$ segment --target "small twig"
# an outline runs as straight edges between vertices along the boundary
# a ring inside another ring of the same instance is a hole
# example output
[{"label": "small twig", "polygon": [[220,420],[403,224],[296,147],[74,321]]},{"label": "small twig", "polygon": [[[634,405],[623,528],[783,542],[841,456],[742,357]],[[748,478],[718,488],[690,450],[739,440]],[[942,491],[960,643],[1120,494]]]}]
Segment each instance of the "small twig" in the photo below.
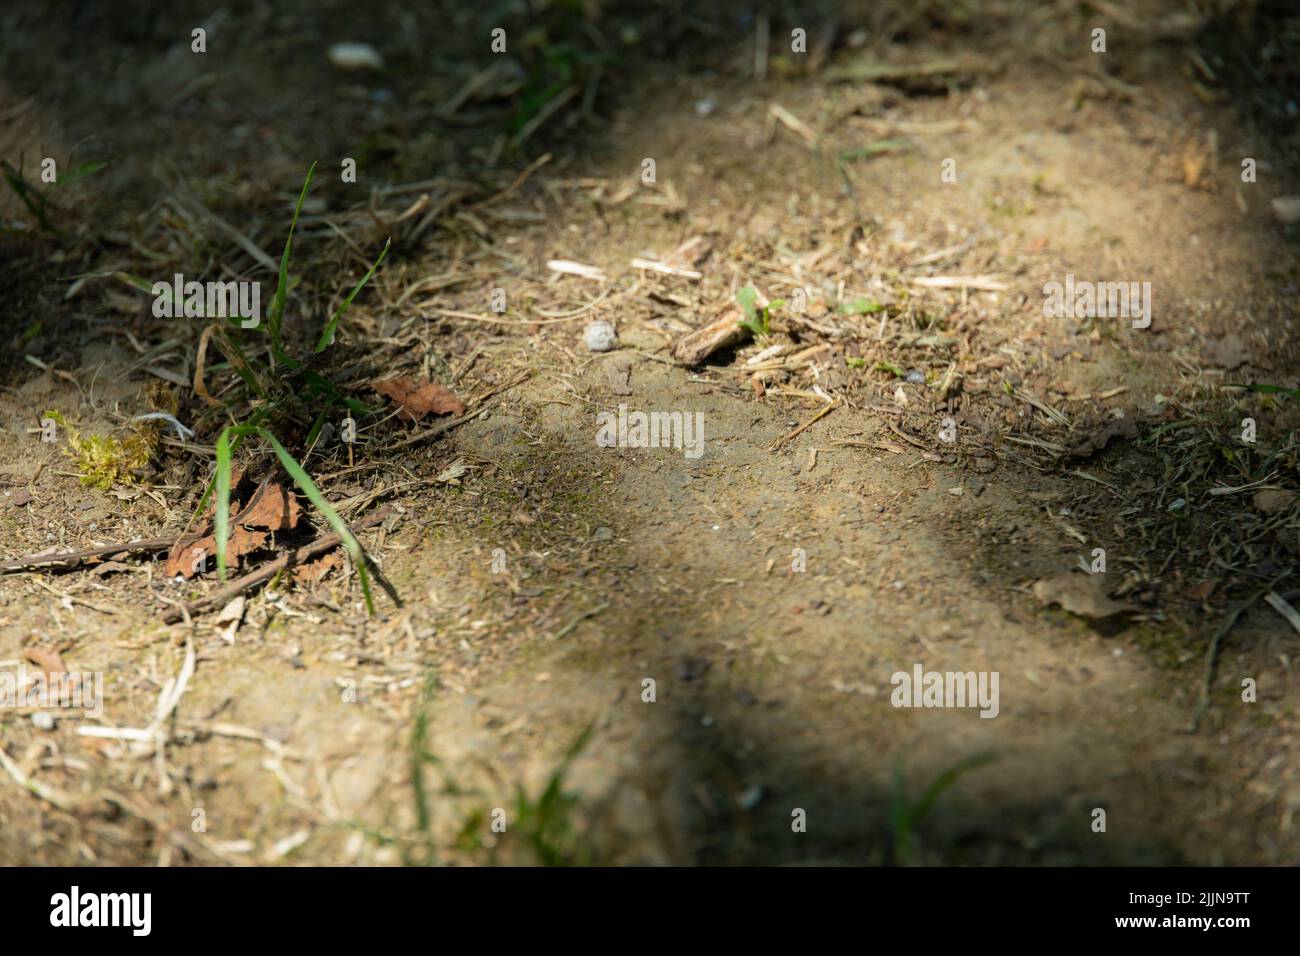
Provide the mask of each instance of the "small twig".
[{"label": "small twig", "polygon": [[558,640],[563,638],[585,620],[595,616],[601,613],[611,605],[607,602],[588,611],[581,613],[555,634],[552,640]]},{"label": "small twig", "polygon": [[0,765],[19,786],[41,799],[66,812],[76,812],[82,805],[71,796],[29,777],[16,762],[12,760],[2,747],[0,747]]},{"label": "small twig", "polygon": [[469,209],[473,210],[490,206],[512,194],[517,189],[539,168],[551,161],[552,155],[548,152],[536,159],[517,175],[513,181],[504,189],[483,201],[470,205]]},{"label": "small twig", "polygon": [[767,450],[774,452],[841,404],[841,399],[836,399],[824,407],[805,422],[775,441]]},{"label": "small twig", "polygon": [[70,604],[74,603],[79,604],[97,612],[112,616],[116,614],[114,610],[96,605],[75,595],[60,591],[38,578],[34,578],[34,583]]},{"label": "small twig", "polygon": [[1296,631],[1300,633],[1300,613],[1282,597],[1271,591],[1264,596],[1264,600],[1289,622]]},{"label": "small twig", "polygon": [[122,553],[145,551],[161,551],[170,549],[177,539],[173,537],[146,540],[135,542],[126,542],[78,551],[54,554],[33,554],[22,558],[0,562],[0,572],[35,569],[45,566],[76,565],[88,559]]}]

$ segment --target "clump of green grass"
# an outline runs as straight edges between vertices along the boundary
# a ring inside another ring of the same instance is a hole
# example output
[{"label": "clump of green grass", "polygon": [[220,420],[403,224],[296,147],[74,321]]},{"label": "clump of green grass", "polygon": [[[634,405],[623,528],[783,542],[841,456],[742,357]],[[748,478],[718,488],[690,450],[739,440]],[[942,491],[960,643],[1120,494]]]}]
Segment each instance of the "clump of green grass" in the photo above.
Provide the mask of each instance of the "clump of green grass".
[{"label": "clump of green grass", "polygon": [[91,161],[80,164],[41,190],[27,181],[25,177],[6,160],[0,163],[0,170],[6,183],[36,220],[41,231],[55,235],[61,235],[60,231],[49,222],[48,212],[52,199],[60,188],[65,189],[78,181],[99,171],[108,166],[106,161]]},{"label": "clump of green grass", "polygon": [[901,760],[895,764],[889,814],[889,826],[894,862],[898,865],[908,865],[914,858],[918,831],[933,810],[938,798],[965,774],[998,759],[994,753],[980,753],[964,759],[942,771],[915,800],[910,797],[903,778]]},{"label": "clump of green grass", "polygon": [[[570,866],[589,862],[589,855],[582,845],[574,819],[579,797],[566,789],[565,781],[573,762],[587,746],[594,731],[594,724],[588,724],[575,739],[551,773],[545,786],[536,796],[530,796],[521,783],[517,783],[512,817],[507,818],[506,835],[512,844],[528,851],[534,862],[544,866]],[[422,705],[412,724],[410,778],[415,808],[417,837],[407,843],[404,859],[407,865],[436,865],[441,858],[432,831],[435,795],[429,789],[425,769],[432,766],[441,777],[442,785],[437,795],[446,797],[481,796],[480,792],[463,789],[449,773],[440,758],[429,750],[429,708],[432,701],[435,679],[430,677],[426,683]],[[454,846],[465,852],[483,849],[483,834],[488,825],[488,813],[481,807],[469,812],[459,823]]]},{"label": "clump of green grass", "polygon": [[[234,454],[246,441],[258,442],[271,450],[295,484],[340,538],[353,560],[369,613],[375,612],[364,551],[335,509],[328,503],[303,466],[278,437],[311,422],[306,438],[307,447],[314,443],[332,410],[340,407],[360,416],[370,416],[370,410],[313,367],[321,354],[333,343],[341,320],[384,259],[392,241],[387,242],[376,260],[325,324],[310,355],[300,360],[288,353],[283,324],[289,287],[289,268],[294,233],[317,166],[312,163],[297,200],[279,266],[276,289],[265,321],[244,326],[257,316],[231,316],[213,327],[212,342],[226,359],[226,366],[214,366],[212,371],[233,371],[242,382],[223,402],[227,415],[235,421],[223,427],[216,440],[216,468],[195,511],[196,517],[202,513],[215,493],[216,503],[213,520],[219,577],[225,578],[227,544],[231,530],[229,510]],[[117,272],[113,275],[139,290],[152,291],[152,285],[140,277]]]},{"label": "clump of green grass", "polygon": [[[368,611],[374,613],[366,556],[342,518],[326,499],[301,465],[264,423],[270,418],[270,406],[261,407],[242,422],[224,427],[218,438],[216,472],[199,506],[201,511],[213,489],[217,498],[214,521],[219,576],[225,575],[225,555],[229,532],[229,503],[232,473],[232,452],[244,438],[258,438],[271,448],[288,474],[339,537],[353,559]],[[289,279],[289,266],[294,232],[317,165],[311,164],[295,207],[280,263],[277,284],[265,330],[270,340],[271,361],[263,364],[249,358],[246,351],[235,347],[236,359],[245,371],[244,381],[254,392],[264,392],[256,383],[270,380],[278,392],[289,392],[299,378],[305,383],[304,394],[320,405],[307,440],[309,445],[315,440],[330,410],[339,403],[364,415],[369,409],[342,393],[332,381],[286,353],[283,338],[283,322]],[[327,322],[313,351],[318,355],[332,343],[340,320],[383,260],[392,241],[387,242],[378,258]],[[249,331],[262,332],[261,324],[247,331],[240,320],[256,317],[237,317],[225,340]]]},{"label": "clump of green grass", "polygon": [[537,797],[531,799],[521,785],[517,785],[514,825],[524,844],[530,848],[543,866],[567,866],[584,863],[582,850],[572,816],[578,802],[577,796],[565,789],[565,778],[573,762],[587,745],[595,727],[590,723],[576,738],[550,776],[546,785]]},{"label": "clump of green grass", "polygon": [[737,291],[736,300],[744,312],[746,318],[738,322],[740,326],[748,329],[756,338],[767,337],[770,333],[770,322],[772,314],[784,305],[784,300],[775,300],[762,307],[758,306],[758,292],[753,286],[747,286]]}]

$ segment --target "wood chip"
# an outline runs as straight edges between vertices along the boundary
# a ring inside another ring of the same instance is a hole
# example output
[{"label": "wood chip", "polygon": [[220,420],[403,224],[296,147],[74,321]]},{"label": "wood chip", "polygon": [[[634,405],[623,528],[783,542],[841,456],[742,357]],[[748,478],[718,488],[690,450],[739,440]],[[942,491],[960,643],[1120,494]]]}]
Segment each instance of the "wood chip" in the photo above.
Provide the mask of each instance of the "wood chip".
[{"label": "wood chip", "polygon": [[567,260],[548,260],[547,268],[558,273],[572,275],[595,281],[606,281],[607,277],[599,268]]},{"label": "wood chip", "polygon": [[750,330],[739,324],[744,315],[738,310],[732,309],[715,321],[684,336],[675,343],[672,349],[672,355],[679,362],[685,365],[696,365],[721,348],[739,343],[750,336]]}]

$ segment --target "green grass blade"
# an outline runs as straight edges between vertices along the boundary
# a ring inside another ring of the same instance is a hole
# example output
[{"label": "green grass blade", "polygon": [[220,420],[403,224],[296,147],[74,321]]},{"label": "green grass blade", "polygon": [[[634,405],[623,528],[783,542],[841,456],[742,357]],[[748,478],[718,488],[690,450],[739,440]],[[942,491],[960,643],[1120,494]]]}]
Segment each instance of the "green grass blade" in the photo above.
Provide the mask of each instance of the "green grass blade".
[{"label": "green grass blade", "polygon": [[229,536],[229,516],[232,470],[232,450],[230,440],[230,434],[234,426],[226,426],[219,435],[216,444],[216,498],[214,510],[214,532],[217,555],[217,568],[219,580],[225,580],[227,547]]},{"label": "green grass blade", "polygon": [[216,445],[216,471],[214,476],[216,500],[213,521],[217,555],[218,578],[224,581],[226,569],[226,554],[230,531],[230,500],[232,473],[232,453],[244,436],[260,432],[260,427],[254,424],[225,426],[219,435]]},{"label": "green grass blade", "polygon": [[1249,390],[1257,393],[1272,394],[1280,394],[1285,395],[1293,399],[1300,399],[1300,389],[1294,389],[1289,387],[1267,384],[1252,384],[1243,386]]},{"label": "green grass blade", "polygon": [[82,163],[68,172],[51,184],[51,188],[58,186],[65,188],[74,184],[78,181],[101,171],[110,164],[106,161],[95,160]]},{"label": "green grass blade", "polygon": [[322,333],[314,351],[319,353],[332,344],[338,323],[349,307],[356,296],[367,283],[385,257],[391,245],[391,236],[386,243],[378,258],[365,275],[347,297],[330,319]]},{"label": "green grass blade", "polygon": [[[9,186],[32,215],[37,219],[41,229],[46,232],[50,230],[45,214],[46,201],[44,195],[31,188],[17,171],[6,160],[2,166],[4,176]],[[29,197],[33,195],[37,197],[35,202]]]},{"label": "green grass blade", "polygon": [[911,817],[917,826],[927,818],[939,796],[968,772],[998,760],[997,755],[991,752],[983,752],[964,759],[946,769],[935,778],[912,807]]},{"label": "green grass blade", "polygon": [[281,348],[281,328],[288,282],[288,267],[290,259],[292,239],[302,206],[309,190],[316,166],[314,161],[306,177],[295,208],[288,237],[285,244],[281,259],[276,290],[269,316],[268,323],[274,351],[279,352]]},{"label": "green grass blade", "polygon": [[234,337],[227,335],[223,333],[214,337],[217,346],[226,356],[234,370],[251,390],[260,397],[264,399],[268,398],[268,392],[261,382],[258,373],[257,363],[250,359],[240,347]]},{"label": "green grass blade", "polygon": [[264,428],[257,428],[258,433],[271,445],[282,465],[311,502],[322,514],[343,543],[351,555],[360,580],[368,612],[374,614],[374,607],[370,587],[365,554],[343,519],[324,497],[310,477],[294,457]]},{"label": "green grass blade", "polygon": [[759,312],[757,304],[757,290],[751,286],[746,286],[738,291],[735,298],[742,308],[748,321],[752,323],[757,322],[759,318]]},{"label": "green grass blade", "polygon": [[[109,273],[99,273],[99,275],[109,275],[131,287],[149,294],[153,295],[154,284],[137,275],[120,271]],[[166,300],[171,301],[174,297],[169,283],[165,294]]]},{"label": "green grass blade", "polygon": [[913,828],[913,819],[902,770],[901,758],[895,760],[891,778],[891,787],[889,804],[888,823],[893,845],[893,855],[896,863],[906,864],[910,860]]},{"label": "green grass blade", "polygon": [[[230,441],[229,448],[232,454],[239,446],[245,436],[256,432],[256,426],[268,413],[264,410],[258,410],[243,425],[235,426],[230,426]],[[216,490],[217,476],[216,471],[208,482],[204,492],[191,518],[191,522],[197,521],[203,513]]]},{"label": "green grass blade", "polygon": [[327,400],[325,405],[316,416],[305,440],[306,447],[310,450],[315,444],[333,406],[332,402]]}]

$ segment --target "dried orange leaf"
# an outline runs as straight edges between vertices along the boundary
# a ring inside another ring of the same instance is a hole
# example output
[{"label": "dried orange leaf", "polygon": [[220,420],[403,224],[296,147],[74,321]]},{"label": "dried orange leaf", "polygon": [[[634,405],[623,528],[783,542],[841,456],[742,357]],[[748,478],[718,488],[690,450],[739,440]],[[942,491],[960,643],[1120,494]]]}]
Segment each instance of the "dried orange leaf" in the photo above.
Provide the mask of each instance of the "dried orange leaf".
[{"label": "dried orange leaf", "polygon": [[1036,582],[1032,588],[1033,594],[1046,606],[1057,604],[1063,609],[1075,615],[1095,619],[1100,619],[1135,610],[1132,606],[1109,598],[1101,575],[1082,574],[1068,572]]},{"label": "dried orange leaf", "polygon": [[400,377],[376,383],[372,386],[376,392],[393,400],[403,409],[398,416],[413,423],[429,413],[439,415],[451,414],[459,416],[465,413],[465,406],[452,391],[437,383],[427,383],[418,386],[410,378]]},{"label": "dried orange leaf", "polygon": [[49,677],[62,673],[67,673],[67,668],[57,650],[34,647],[28,647],[23,650],[23,659],[39,668]]},{"label": "dried orange leaf", "polygon": [[[216,552],[215,536],[210,536],[176,545],[169,556],[164,572],[169,578],[178,575],[188,579],[206,570],[208,559],[213,558]],[[232,529],[226,550],[227,564],[232,567],[238,566],[240,556],[261,548],[267,542],[268,534],[263,531],[251,531],[241,525]]]},{"label": "dried orange leaf", "polygon": [[337,551],[327,554],[316,560],[303,565],[294,569],[293,575],[296,582],[302,584],[309,584],[320,580],[331,570],[337,568],[341,569],[344,565],[342,558]]},{"label": "dried orange leaf", "polygon": [[240,524],[250,528],[264,528],[277,531],[289,530],[297,526],[300,515],[300,507],[297,496],[278,484],[273,483],[267,485],[247,513],[240,520]]}]

